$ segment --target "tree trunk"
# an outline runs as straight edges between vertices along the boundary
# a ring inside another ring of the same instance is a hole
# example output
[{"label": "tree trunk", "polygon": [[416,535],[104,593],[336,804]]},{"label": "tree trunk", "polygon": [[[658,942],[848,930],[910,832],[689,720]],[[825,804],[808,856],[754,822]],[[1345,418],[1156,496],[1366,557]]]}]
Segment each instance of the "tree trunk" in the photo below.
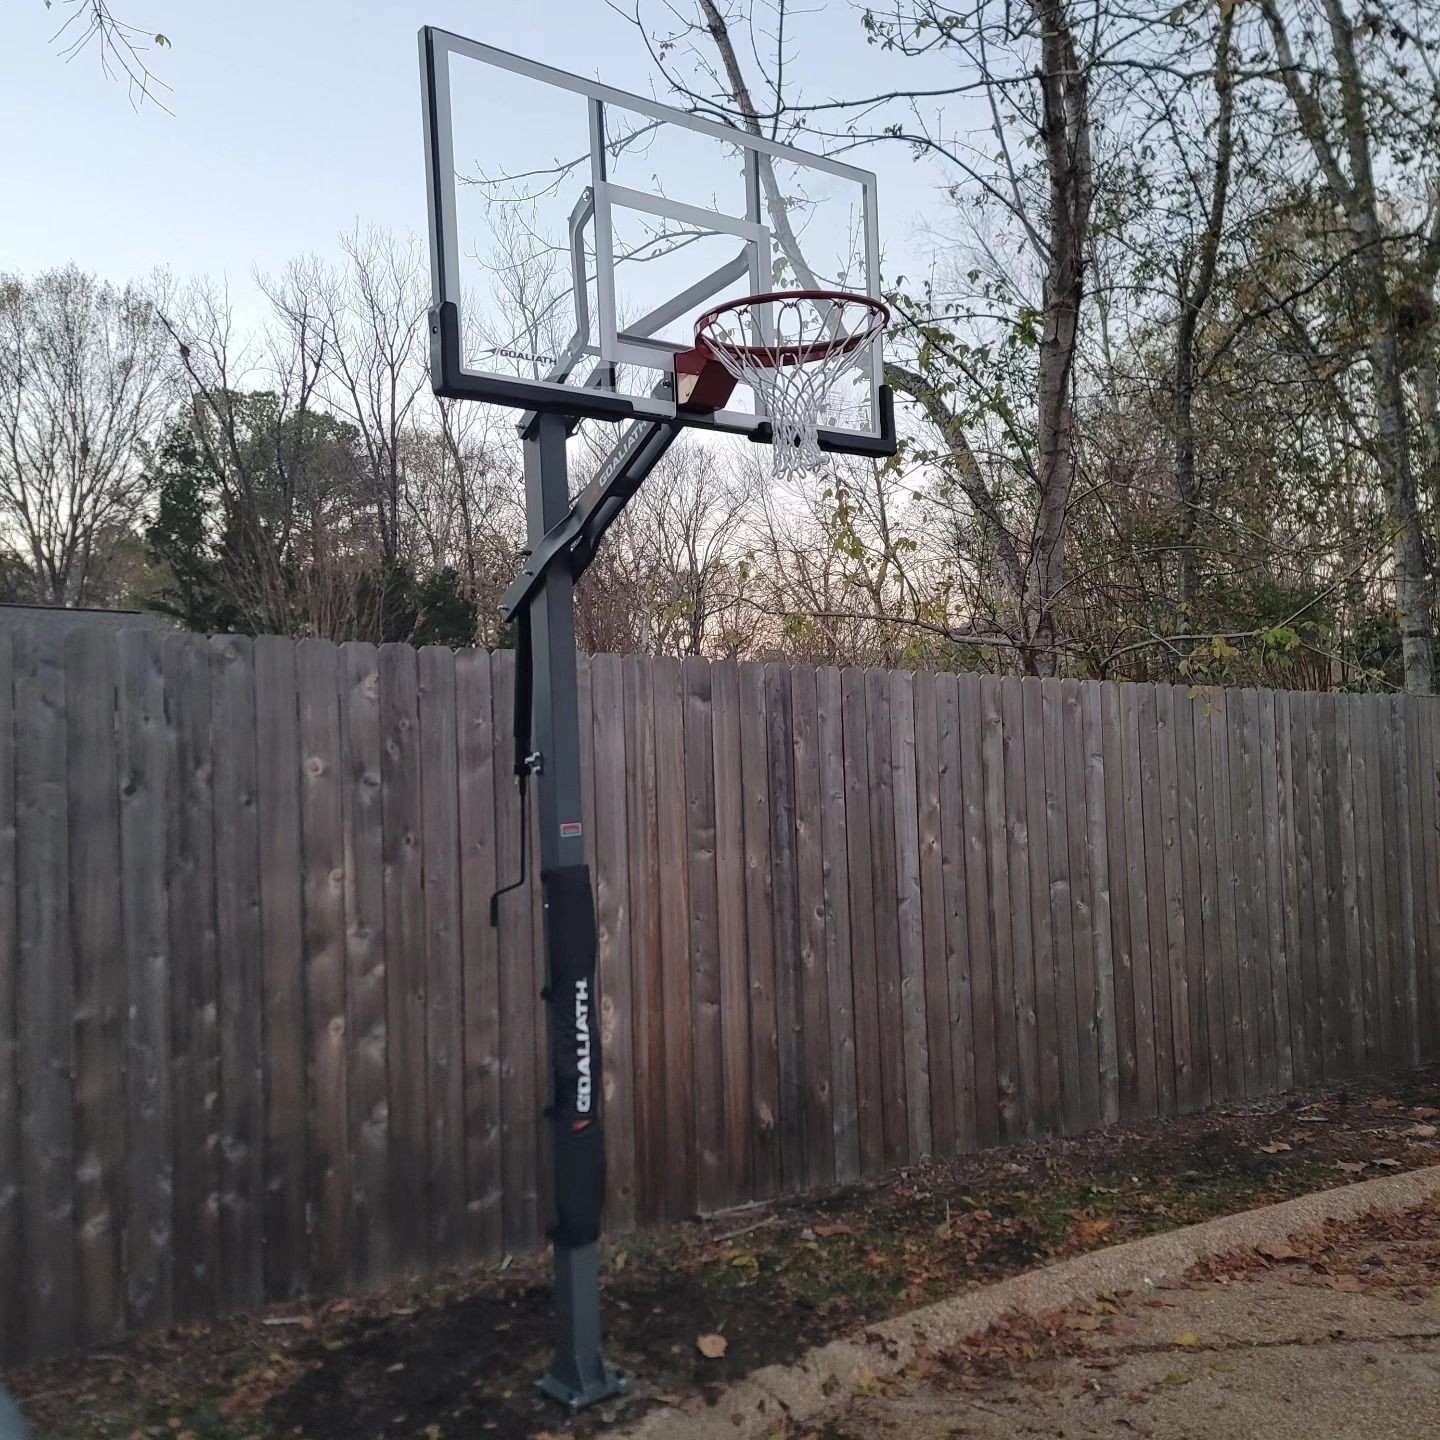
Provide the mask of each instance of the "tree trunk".
[{"label": "tree trunk", "polygon": [[1202,579],[1200,561],[1195,541],[1202,495],[1197,463],[1193,414],[1196,380],[1196,342],[1202,315],[1213,291],[1220,243],[1223,235],[1233,156],[1232,130],[1234,101],[1230,62],[1234,7],[1222,8],[1217,38],[1214,83],[1218,100],[1215,161],[1209,208],[1192,274],[1182,273],[1180,280],[1180,315],[1177,329],[1173,397],[1174,471],[1180,510],[1177,529],[1179,560],[1179,598],[1184,629],[1189,630]]},{"label": "tree trunk", "polygon": [[1046,677],[1056,673],[1058,628],[1055,607],[1064,581],[1069,502],[1074,472],[1073,372],[1082,300],[1093,183],[1088,77],[1079,60],[1065,0],[1034,0],[1034,12],[1041,25],[1042,138],[1049,177],[1047,263],[1044,284],[1044,319],[1037,378],[1037,518],[1024,602],[1029,641],[1024,658],[1029,672]]}]

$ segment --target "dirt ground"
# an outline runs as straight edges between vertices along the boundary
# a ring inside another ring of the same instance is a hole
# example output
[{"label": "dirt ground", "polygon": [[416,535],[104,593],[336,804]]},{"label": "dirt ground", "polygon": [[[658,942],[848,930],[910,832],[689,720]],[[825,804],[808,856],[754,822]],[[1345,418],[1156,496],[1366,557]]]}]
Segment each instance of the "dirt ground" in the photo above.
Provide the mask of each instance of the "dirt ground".
[{"label": "dirt ground", "polygon": [[629,1399],[570,1420],[533,1390],[547,1359],[550,1318],[547,1262],[541,1255],[362,1297],[273,1308],[255,1315],[139,1339],[6,1375],[42,1440],[253,1440],[409,1437],[588,1435],[684,1395],[706,1391],[877,1319],[1080,1252],[1389,1171],[1440,1163],[1440,1066],[1404,1075],[1066,1139],[1008,1148],[892,1173],[875,1181],[611,1241],[606,1248],[605,1319],[608,1356],[639,1378]]},{"label": "dirt ground", "polygon": [[1205,1262],[1176,1284],[1148,1291],[1107,1295],[1047,1313],[1012,1315],[947,1351],[925,1356],[895,1383],[867,1386],[836,1422],[810,1440],[872,1440],[903,1435],[906,1440],[997,1440],[1016,1435],[1063,1435],[1077,1440],[1126,1434],[1162,1440],[1251,1440],[1310,1440],[1426,1440],[1440,1431],[1440,1198],[1401,1212],[1369,1215]]}]

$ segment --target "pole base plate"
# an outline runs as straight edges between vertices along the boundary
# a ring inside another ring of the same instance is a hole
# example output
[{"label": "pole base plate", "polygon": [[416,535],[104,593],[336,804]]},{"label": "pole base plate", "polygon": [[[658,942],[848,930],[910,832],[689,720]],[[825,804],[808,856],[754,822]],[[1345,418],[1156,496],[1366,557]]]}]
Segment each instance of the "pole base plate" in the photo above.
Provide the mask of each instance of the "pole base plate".
[{"label": "pole base plate", "polygon": [[573,1413],[593,1405],[628,1393],[632,1378],[601,1361],[601,1374],[578,1387],[556,1376],[553,1372],[536,1382],[537,1390]]}]

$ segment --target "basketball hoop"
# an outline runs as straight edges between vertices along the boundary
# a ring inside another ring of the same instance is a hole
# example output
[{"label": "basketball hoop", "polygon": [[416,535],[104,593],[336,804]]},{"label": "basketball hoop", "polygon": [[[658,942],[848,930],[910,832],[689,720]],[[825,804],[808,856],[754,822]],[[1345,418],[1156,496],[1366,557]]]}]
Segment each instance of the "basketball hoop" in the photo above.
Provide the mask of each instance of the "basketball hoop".
[{"label": "basketball hoop", "polygon": [[[677,360],[681,405],[721,407],[733,382],[749,385],[773,429],[773,472],[782,478],[816,471],[825,461],[819,442],[822,406],[846,372],[861,365],[881,338],[890,319],[888,306],[865,294],[817,290],[767,293],[715,306],[696,321],[696,349]],[[716,361],[732,379],[722,387],[706,376]]]}]

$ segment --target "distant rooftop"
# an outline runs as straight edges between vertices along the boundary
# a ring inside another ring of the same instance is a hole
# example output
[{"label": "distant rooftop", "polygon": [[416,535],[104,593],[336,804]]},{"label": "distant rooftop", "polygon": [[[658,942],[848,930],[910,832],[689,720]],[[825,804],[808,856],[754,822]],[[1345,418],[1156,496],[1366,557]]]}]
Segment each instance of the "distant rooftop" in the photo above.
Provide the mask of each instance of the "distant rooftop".
[{"label": "distant rooftop", "polygon": [[78,629],[105,629],[115,631],[140,628],[169,630],[179,628],[177,622],[165,615],[152,611],[0,603],[0,633],[12,634],[25,633],[62,637]]}]

